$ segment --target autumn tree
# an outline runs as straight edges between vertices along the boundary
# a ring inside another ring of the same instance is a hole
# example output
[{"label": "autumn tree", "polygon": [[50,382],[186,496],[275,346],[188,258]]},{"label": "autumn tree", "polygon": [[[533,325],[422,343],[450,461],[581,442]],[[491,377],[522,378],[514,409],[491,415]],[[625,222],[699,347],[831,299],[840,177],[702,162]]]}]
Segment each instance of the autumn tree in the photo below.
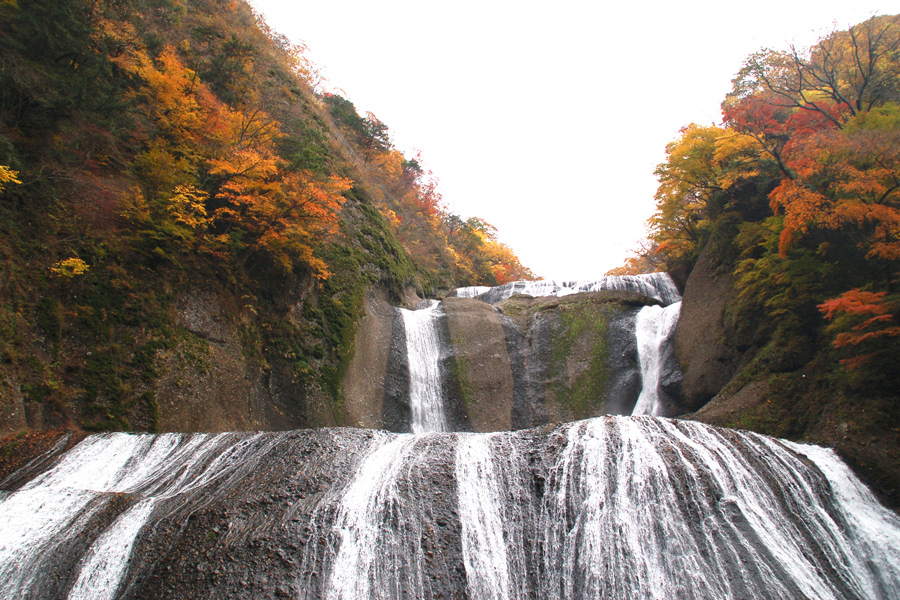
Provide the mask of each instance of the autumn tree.
[{"label": "autumn tree", "polygon": [[787,51],[764,50],[750,56],[734,81],[734,89],[728,99],[743,99],[763,95],[771,106],[784,109],[818,113],[839,128],[843,123],[842,115],[853,116],[859,112],[898,98],[900,87],[897,82],[896,52],[900,49],[900,16],[883,16],[871,18],[844,31],[837,31],[823,38],[808,50],[800,50],[793,46]]},{"label": "autumn tree", "polygon": [[692,263],[706,244],[712,245],[717,269],[731,268],[735,279],[735,297],[729,309],[738,332],[760,346],[770,343],[796,358],[823,328],[822,315],[831,321],[827,331],[836,335],[838,350],[854,359],[867,354],[866,345],[884,345],[879,352],[894,353],[893,331],[894,297],[900,257],[900,94],[900,17],[875,17],[844,31],[834,31],[808,49],[764,50],[749,57],[735,79],[733,89],[722,104],[723,126],[687,126],[667,148],[666,161],[658,167],[657,210],[648,223],[650,234],[638,265],[659,264],[671,271]]},{"label": "autumn tree", "polygon": [[0,165],[0,192],[3,192],[6,184],[21,184],[21,182],[18,178],[18,172],[4,165]]},{"label": "autumn tree", "polygon": [[[786,162],[796,175],[794,179],[786,179],[769,195],[773,210],[784,212],[785,217],[779,250],[783,254],[788,250],[798,234],[808,233],[811,227],[832,229],[851,228],[855,230],[859,245],[870,259],[900,260],[900,129],[883,130],[871,129],[854,121],[845,131],[823,130],[794,141],[789,149]],[[896,107],[886,107],[886,111],[896,111]]]}]

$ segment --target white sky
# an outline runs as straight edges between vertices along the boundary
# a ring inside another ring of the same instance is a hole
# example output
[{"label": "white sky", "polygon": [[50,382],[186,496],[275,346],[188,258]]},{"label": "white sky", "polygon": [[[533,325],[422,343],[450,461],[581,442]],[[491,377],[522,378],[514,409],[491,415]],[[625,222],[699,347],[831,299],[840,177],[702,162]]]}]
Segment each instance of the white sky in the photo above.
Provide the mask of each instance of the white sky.
[{"label": "white sky", "polygon": [[842,30],[875,14],[900,13],[900,3],[865,0],[793,0],[642,2],[459,0],[444,3],[424,0],[250,0],[277,32],[308,45],[311,58],[327,77],[326,89],[341,89],[363,115],[370,110],[390,128],[395,146],[410,157],[421,150],[425,167],[434,172],[448,209],[465,217],[478,216],[497,227],[500,239],[514,250],[525,265],[547,279],[592,279],[619,265],[645,234],[645,222],[654,210],[655,166],[664,160],[666,144],[676,138],[680,128],[692,122],[707,124],[720,121],[719,107],[746,55],[763,47],[785,49],[791,42],[805,47],[836,26]]}]

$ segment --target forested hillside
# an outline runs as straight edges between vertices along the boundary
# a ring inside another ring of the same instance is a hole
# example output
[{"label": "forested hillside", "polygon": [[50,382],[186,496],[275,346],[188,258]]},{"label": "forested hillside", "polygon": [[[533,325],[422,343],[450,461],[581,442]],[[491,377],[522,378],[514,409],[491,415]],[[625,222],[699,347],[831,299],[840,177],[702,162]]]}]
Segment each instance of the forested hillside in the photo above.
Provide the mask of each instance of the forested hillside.
[{"label": "forested hillside", "polygon": [[[360,116],[350,100],[314,90],[317,74],[300,47],[278,35],[241,0],[1,0],[0,11],[0,401],[0,430],[73,424],[89,429],[155,430],[161,421],[157,392],[161,378],[184,364],[200,375],[218,368],[208,343],[230,348],[228,356],[250,369],[243,377],[270,393],[284,395],[285,425],[340,423],[342,374],[353,351],[352,341],[366,290],[377,284],[398,298],[409,285],[422,292],[459,285],[490,285],[532,276],[484,220],[456,216],[442,202],[434,175],[423,169],[420,157],[406,157],[392,146],[388,127],[371,114]],[[189,318],[203,303],[216,325],[191,327]],[[312,416],[312,395],[324,408]],[[215,326],[230,333],[216,337]]]},{"label": "forested hillside", "polygon": [[[780,436],[830,443],[895,488],[900,480],[900,186],[900,16],[880,16],[824,37],[809,49],[764,50],[747,58],[722,106],[722,126],[689,124],[667,148],[667,160],[658,167],[657,208],[644,252],[629,267],[667,269],[688,285],[684,306],[691,300],[691,289],[704,290],[710,303],[713,289],[725,289],[719,323],[712,326],[709,343],[720,346],[717,369],[727,368],[726,387],[699,418]],[[697,364],[684,364],[687,401],[699,409],[717,390],[702,381],[714,371],[700,372],[693,390],[690,386]]]}]

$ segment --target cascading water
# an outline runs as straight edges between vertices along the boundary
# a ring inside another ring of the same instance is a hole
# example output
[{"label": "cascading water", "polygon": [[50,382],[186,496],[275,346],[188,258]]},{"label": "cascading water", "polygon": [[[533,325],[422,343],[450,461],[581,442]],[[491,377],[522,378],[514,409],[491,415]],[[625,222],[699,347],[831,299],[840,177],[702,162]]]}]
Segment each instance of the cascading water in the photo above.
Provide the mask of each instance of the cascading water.
[{"label": "cascading water", "polygon": [[[258,436],[235,441],[228,433],[220,436],[167,434],[159,436],[145,435],[105,434],[90,437],[66,454],[58,464],[3,500],[0,506],[0,598],[40,598],[53,596],[55,559],[71,555],[71,548],[99,519],[125,500],[126,511],[90,546],[75,570],[79,573],[68,596],[72,600],[84,598],[114,598],[131,553],[133,541],[151,516],[157,502],[202,489],[207,493],[236,472],[253,467],[258,452],[266,450],[257,446]],[[128,508],[129,500],[144,498]]]},{"label": "cascading water", "polygon": [[475,286],[455,289],[450,295],[465,298],[478,298],[493,305],[516,294],[526,294],[534,297],[551,296],[564,296],[578,293],[608,290],[629,291],[637,292],[655,299],[663,305],[668,305],[682,300],[670,276],[666,273],[652,273],[650,274],[619,276],[607,276],[596,280],[559,282],[551,281],[518,281],[491,288],[479,286]]},{"label": "cascading water", "polygon": [[641,392],[631,415],[643,415],[660,416],[664,414],[664,406],[661,399],[660,378],[663,370],[666,354],[680,314],[681,303],[677,302],[666,307],[648,306],[641,309],[636,319],[635,332],[638,348],[642,382]]},{"label": "cascading water", "polygon": [[439,322],[442,315],[440,302],[427,300],[417,311],[398,309],[403,320],[406,341],[409,373],[409,395],[412,434],[391,438],[380,434],[373,443],[373,448],[360,464],[355,477],[341,497],[334,528],[338,535],[338,549],[333,561],[324,596],[328,600],[351,600],[359,598],[386,600],[403,597],[404,590],[424,590],[423,571],[423,551],[420,544],[421,532],[411,533],[396,525],[403,505],[399,497],[398,479],[405,460],[421,436],[448,430],[444,412],[440,369],[441,349]]},{"label": "cascading water", "polygon": [[[864,534],[847,526],[853,512],[864,508],[848,504],[834,489],[843,487],[833,468],[814,451],[810,457],[825,468],[813,469],[803,460],[804,447],[793,446],[795,453],[779,442],[753,434],[720,430],[699,424],[645,418],[596,419],[569,426],[567,446],[551,472],[559,483],[545,496],[543,529],[546,534],[543,565],[551,575],[542,589],[541,598],[896,598],[900,588],[895,587],[900,570],[900,521],[867,496],[865,510],[884,532],[873,549],[872,527]],[[851,547],[870,548],[869,556],[854,556]]]},{"label": "cascading water", "polygon": [[647,417],[602,417],[553,428],[489,434],[446,433],[420,436],[344,429],[248,435],[92,435],[25,485],[6,491],[0,501],[0,596],[14,598],[97,598],[274,597],[365,599],[454,597],[478,599],[675,598],[726,598],[895,599],[900,597],[900,517],[886,510],[830,451],[690,422]]},{"label": "cascading water", "polygon": [[[421,564],[410,566],[406,563],[421,561],[422,548],[410,548],[407,542],[416,540],[416,536],[402,536],[402,530],[384,526],[397,518],[402,503],[398,496],[398,475],[404,459],[417,440],[412,434],[395,437],[380,435],[373,444],[374,448],[361,464],[354,479],[341,498],[339,513],[335,526],[340,538],[339,549],[333,563],[325,597],[329,600],[352,600],[358,598],[390,600],[402,596],[403,583],[410,589],[423,589]],[[402,583],[399,573],[405,573],[411,580]]]},{"label": "cascading water", "polygon": [[438,326],[442,314],[440,303],[436,301],[426,301],[426,307],[413,311],[398,308],[403,319],[407,344],[410,382],[409,391],[411,414],[411,431],[416,434],[447,431],[447,423],[443,408],[440,366],[440,356],[441,344]]},{"label": "cascading water", "polygon": [[[491,435],[468,434],[459,436],[455,460],[455,474],[458,484],[458,498],[462,535],[462,549],[467,578],[468,597],[484,600],[504,600],[520,597],[511,580],[508,544],[504,530],[506,498],[491,451]],[[509,548],[514,553],[515,548]]]},{"label": "cascading water", "polygon": [[91,548],[82,563],[78,578],[68,596],[68,600],[110,600],[115,597],[128,564],[136,537],[151,515],[157,503],[157,499],[151,498],[141,501],[121,515]]}]

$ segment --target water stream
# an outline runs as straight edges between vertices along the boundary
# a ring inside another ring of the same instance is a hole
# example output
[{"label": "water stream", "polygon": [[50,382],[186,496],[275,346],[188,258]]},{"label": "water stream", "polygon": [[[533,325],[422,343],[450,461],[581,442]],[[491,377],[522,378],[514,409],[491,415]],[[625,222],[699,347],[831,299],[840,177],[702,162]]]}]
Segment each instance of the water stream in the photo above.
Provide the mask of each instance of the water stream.
[{"label": "water stream", "polygon": [[411,431],[416,434],[447,431],[447,421],[444,413],[440,370],[441,342],[439,332],[439,323],[442,315],[441,306],[438,301],[426,301],[426,306],[414,311],[398,308],[403,319],[407,345],[407,352],[409,367],[409,396],[411,412]]},{"label": "water stream", "polygon": [[667,351],[671,345],[681,306],[680,301],[665,307],[657,306],[649,306],[642,308],[638,314],[635,327],[642,381],[641,391],[632,413],[634,416],[643,415],[660,416],[666,413],[662,402],[660,384],[660,378],[663,371]]},{"label": "water stream", "polygon": [[[900,518],[882,507],[832,451],[684,421],[647,417],[601,417],[548,429],[488,434],[438,433],[419,435],[337,429],[275,434],[194,436],[109,434],[89,437],[25,486],[5,492],[0,502],[0,563],[2,598],[89,598],[278,597],[364,599],[447,596],[489,600],[611,598],[897,599],[900,592]],[[302,562],[307,552],[318,553],[316,561]],[[247,528],[248,519],[268,526]]]},{"label": "water stream", "polygon": [[491,436],[471,434],[460,436],[455,456],[455,474],[459,487],[458,499],[462,533],[462,549],[467,578],[469,597],[487,600],[510,600],[511,596],[510,568],[504,531],[505,494],[491,452]]}]

